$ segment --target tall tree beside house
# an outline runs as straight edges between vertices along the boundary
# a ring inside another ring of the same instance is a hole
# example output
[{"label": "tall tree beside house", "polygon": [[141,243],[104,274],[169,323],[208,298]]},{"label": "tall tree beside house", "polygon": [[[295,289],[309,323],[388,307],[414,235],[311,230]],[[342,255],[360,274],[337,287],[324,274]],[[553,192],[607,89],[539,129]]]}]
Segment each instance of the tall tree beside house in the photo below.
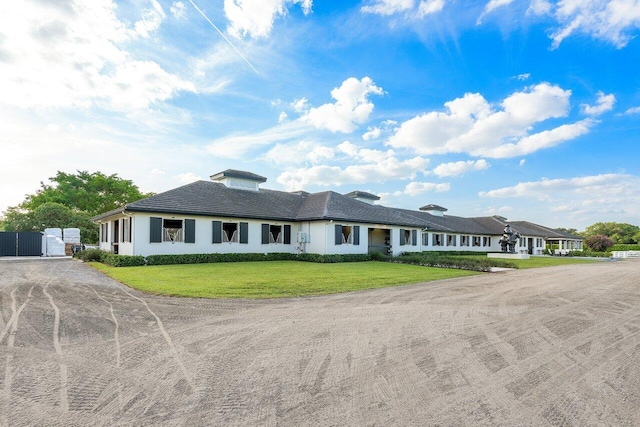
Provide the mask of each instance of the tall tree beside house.
[{"label": "tall tree beside house", "polygon": [[55,177],[49,178],[51,182],[47,184],[41,182],[41,187],[33,195],[27,195],[25,201],[19,206],[23,209],[32,210],[41,205],[48,202],[60,203],[73,210],[83,211],[93,215],[112,210],[129,203],[151,195],[142,193],[132,181],[123,179],[114,174],[108,176],[100,172],[77,171],[77,174],[69,174],[59,171]]},{"label": "tall tree beside house", "polygon": [[35,194],[27,195],[25,200],[18,206],[8,208],[4,213],[3,225],[6,231],[41,231],[48,227],[71,228],[80,228],[83,242],[96,243],[98,239],[98,226],[91,221],[91,217],[151,195],[142,193],[132,181],[123,179],[114,174],[108,176],[100,172],[77,171],[77,174],[69,174],[58,171],[55,177],[50,178],[50,184],[41,182],[41,186]]},{"label": "tall tree beside house", "polygon": [[612,240],[614,244],[633,244],[640,243],[640,227],[626,223],[606,222],[598,222],[586,228],[582,235],[586,238],[598,235],[603,235],[608,237]]}]

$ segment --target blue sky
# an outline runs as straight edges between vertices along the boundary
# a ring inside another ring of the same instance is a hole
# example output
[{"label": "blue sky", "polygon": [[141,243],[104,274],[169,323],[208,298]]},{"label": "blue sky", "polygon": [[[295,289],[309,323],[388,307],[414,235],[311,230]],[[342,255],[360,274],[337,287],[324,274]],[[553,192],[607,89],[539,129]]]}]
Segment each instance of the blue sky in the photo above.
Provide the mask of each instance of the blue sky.
[{"label": "blue sky", "polygon": [[636,1],[527,1],[375,0],[353,1],[289,0],[134,0],[130,1],[26,0],[0,4],[0,211],[19,203],[57,171],[96,170],[133,180],[143,191],[161,192],[230,168],[247,170],[269,178],[262,187],[290,191],[368,191],[381,196],[380,204],[413,209],[432,203],[448,208],[448,214],[463,216],[501,215],[507,218],[581,230],[597,221],[640,223],[640,4]]}]

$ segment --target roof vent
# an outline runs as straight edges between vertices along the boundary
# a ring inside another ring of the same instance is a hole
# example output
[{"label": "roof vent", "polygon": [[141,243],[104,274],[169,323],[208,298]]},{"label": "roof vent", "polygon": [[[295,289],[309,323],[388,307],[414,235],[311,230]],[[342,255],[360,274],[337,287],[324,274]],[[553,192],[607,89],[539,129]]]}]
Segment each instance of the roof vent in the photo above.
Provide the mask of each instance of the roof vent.
[{"label": "roof vent", "polygon": [[352,191],[352,192],[345,194],[345,196],[350,197],[363,202],[370,204],[374,204],[376,200],[380,200],[380,197],[370,193],[362,191]]},{"label": "roof vent", "polygon": [[444,215],[444,211],[445,213],[448,209],[445,208],[438,205],[433,204],[429,204],[419,208],[420,211],[423,211],[435,216],[438,216],[443,217]]},{"label": "roof vent", "polygon": [[210,176],[211,180],[215,182],[219,182],[230,188],[257,191],[259,190],[259,184],[266,182],[266,178],[250,172],[230,169],[226,170]]}]

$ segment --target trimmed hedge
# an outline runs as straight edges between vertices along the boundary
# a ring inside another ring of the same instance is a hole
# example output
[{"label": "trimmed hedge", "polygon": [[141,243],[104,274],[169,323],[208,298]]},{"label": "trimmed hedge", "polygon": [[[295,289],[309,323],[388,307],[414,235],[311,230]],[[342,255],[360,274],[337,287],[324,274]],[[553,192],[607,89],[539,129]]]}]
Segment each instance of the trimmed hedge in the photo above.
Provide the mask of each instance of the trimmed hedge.
[{"label": "trimmed hedge", "polygon": [[145,257],[141,256],[118,255],[109,253],[105,253],[102,257],[102,262],[110,266],[117,267],[145,266]]},{"label": "trimmed hedge", "polygon": [[289,253],[269,253],[265,254],[259,253],[232,253],[228,254],[210,253],[205,254],[191,254],[169,255],[151,255],[146,258],[147,265],[160,265],[183,264],[213,263],[228,262],[270,261],[293,260],[297,260],[297,255]]},{"label": "trimmed hedge", "polygon": [[404,253],[390,259],[394,262],[433,267],[458,269],[476,271],[486,272],[490,271],[492,267],[513,268],[518,268],[516,264],[506,261],[494,259],[488,259],[464,258],[448,255],[444,253],[421,252],[423,253]]},{"label": "trimmed hedge", "polygon": [[370,261],[372,260],[372,255],[368,254],[326,254],[328,255],[314,254],[305,253],[299,254],[296,258],[297,260],[306,262],[325,263],[359,262]]},{"label": "trimmed hedge", "polygon": [[616,244],[611,247],[607,248],[607,251],[639,251],[640,249],[640,244]]}]

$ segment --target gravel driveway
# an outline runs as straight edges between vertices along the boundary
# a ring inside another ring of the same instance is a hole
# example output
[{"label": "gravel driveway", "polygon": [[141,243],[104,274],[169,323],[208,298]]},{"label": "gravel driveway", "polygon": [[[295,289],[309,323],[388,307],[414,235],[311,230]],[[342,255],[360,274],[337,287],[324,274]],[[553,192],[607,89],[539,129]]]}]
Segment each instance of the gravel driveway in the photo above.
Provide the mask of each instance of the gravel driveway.
[{"label": "gravel driveway", "polygon": [[335,425],[552,426],[587,425],[640,426],[640,261],[609,262],[506,272],[402,287],[320,297],[265,301],[180,299],[145,295],[127,288],[75,260],[0,262],[0,426],[42,425],[251,425]]}]

